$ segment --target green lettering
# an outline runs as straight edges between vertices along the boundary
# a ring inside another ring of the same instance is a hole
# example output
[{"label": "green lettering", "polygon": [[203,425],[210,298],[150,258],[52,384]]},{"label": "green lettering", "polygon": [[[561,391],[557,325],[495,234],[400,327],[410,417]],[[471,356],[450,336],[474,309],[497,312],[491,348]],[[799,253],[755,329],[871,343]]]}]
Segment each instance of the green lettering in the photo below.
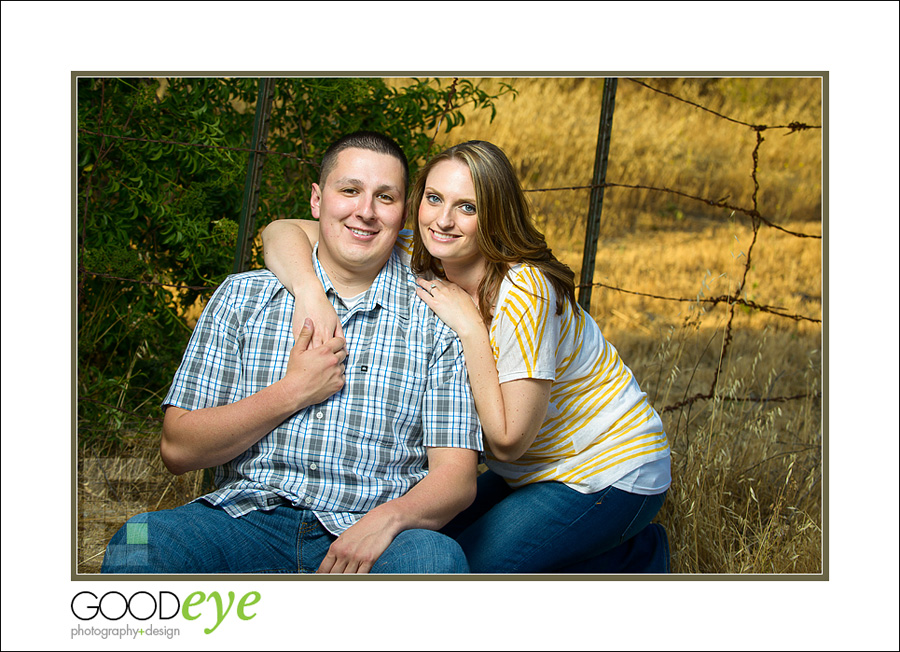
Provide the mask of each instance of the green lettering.
[{"label": "green lettering", "polygon": [[[238,604],[237,613],[240,620],[251,620],[256,614],[245,615],[244,610],[245,606],[250,606],[259,602],[261,596],[259,592],[253,591],[243,596]],[[247,601],[251,596],[253,596],[253,600]]]},{"label": "green lettering", "polygon": [[[204,601],[205,595],[202,591],[198,591],[189,595],[185,601],[182,608],[182,614],[185,619],[192,620],[199,618],[200,614],[194,615],[190,615],[189,611],[189,607],[195,606]],[[198,599],[194,600],[195,596]]]},{"label": "green lettering", "polygon": [[229,591],[229,604],[227,609],[223,613],[222,608],[222,600],[218,592],[219,591],[212,591],[207,600],[215,599],[217,612],[217,620],[215,626],[210,629],[208,628],[203,630],[206,634],[210,634],[218,627],[233,605],[235,595],[233,591]]}]

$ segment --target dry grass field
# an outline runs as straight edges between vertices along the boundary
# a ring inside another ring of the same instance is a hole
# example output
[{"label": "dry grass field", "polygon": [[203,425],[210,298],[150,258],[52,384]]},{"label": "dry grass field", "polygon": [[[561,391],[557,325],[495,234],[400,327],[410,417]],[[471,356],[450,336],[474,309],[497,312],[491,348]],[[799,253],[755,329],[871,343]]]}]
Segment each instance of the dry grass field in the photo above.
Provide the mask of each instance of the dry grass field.
[{"label": "dry grass field", "polygon": [[[750,217],[668,193],[612,187],[605,192],[594,282],[591,311],[662,414],[673,450],[673,485],[659,519],[668,529],[674,573],[823,573],[822,290],[822,239],[797,237],[763,225],[755,236]],[[790,232],[822,236],[822,131],[761,130],[755,190],[753,175],[757,132],[737,122],[775,127],[795,123],[822,125],[822,96],[820,79],[750,79],[639,80],[647,85],[710,109],[706,111],[623,78],[618,81],[607,177],[609,183],[664,188],[749,209],[756,190],[759,214]],[[517,79],[517,98],[503,98],[493,123],[477,115],[451,134],[452,140],[485,139],[502,146],[517,167],[525,190],[586,186],[591,183],[602,93],[602,79]],[[580,274],[589,190],[529,192],[537,219],[557,256]],[[702,304],[699,299],[735,294],[744,278],[743,299],[819,321],[789,319],[743,307]],[[669,410],[688,397],[708,393],[715,397]],[[650,295],[684,299],[672,302],[614,290],[607,286]],[[730,320],[730,344],[723,345]],[[718,383],[709,392],[718,367]]]},{"label": "dry grass field", "polygon": [[[591,311],[664,417],[673,451],[673,485],[659,519],[669,533],[674,573],[735,574],[818,574],[824,572],[823,412],[822,407],[822,130],[765,129],[758,149],[758,213],[786,230],[819,237],[800,238],[763,224],[756,233],[747,215],[659,191],[607,188],[595,274]],[[607,180],[612,183],[667,188],[745,208],[753,207],[754,130],[623,78],[618,84]],[[591,180],[599,119],[602,79],[515,79],[518,96],[501,98],[493,124],[477,114],[451,133],[449,144],[473,138],[490,140],[503,148],[519,170],[525,190],[586,186]],[[174,478],[163,470],[156,451],[158,435],[152,428],[133,436],[133,454],[111,458],[100,455],[79,461],[79,522],[78,573],[98,572],[104,544],[118,526],[134,513],[182,504],[200,492],[202,476]],[[774,127],[795,122],[822,125],[821,80],[795,79],[643,80],[648,84],[741,122]],[[589,190],[529,192],[537,220],[558,257],[580,273]],[[702,299],[735,294],[743,281],[742,299],[811,319],[795,320],[741,306],[702,303]],[[697,394],[712,396],[678,405]]]}]

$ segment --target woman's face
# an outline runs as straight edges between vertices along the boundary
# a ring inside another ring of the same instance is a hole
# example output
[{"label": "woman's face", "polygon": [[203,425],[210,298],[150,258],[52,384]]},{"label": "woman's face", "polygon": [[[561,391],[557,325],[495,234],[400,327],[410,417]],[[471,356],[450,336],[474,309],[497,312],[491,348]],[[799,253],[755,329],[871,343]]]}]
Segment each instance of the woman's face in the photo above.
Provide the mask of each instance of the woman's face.
[{"label": "woman's face", "polygon": [[440,162],[432,168],[427,177],[423,196],[418,211],[418,223],[421,237],[428,252],[446,266],[480,262],[481,256],[476,237],[478,215],[475,190],[468,167],[458,160],[452,159]]}]

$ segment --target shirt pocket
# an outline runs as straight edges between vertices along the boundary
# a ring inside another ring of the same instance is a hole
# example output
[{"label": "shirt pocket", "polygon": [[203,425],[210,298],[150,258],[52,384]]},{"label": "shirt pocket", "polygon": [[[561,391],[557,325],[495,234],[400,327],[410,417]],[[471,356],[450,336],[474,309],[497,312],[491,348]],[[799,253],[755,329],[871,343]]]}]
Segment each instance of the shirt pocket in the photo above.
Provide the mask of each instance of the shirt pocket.
[{"label": "shirt pocket", "polygon": [[404,447],[421,443],[421,407],[428,370],[420,369],[408,352],[395,350],[390,352],[379,349],[370,349],[356,365],[348,381],[353,397],[348,417],[349,437],[367,440],[371,444],[384,448]]}]

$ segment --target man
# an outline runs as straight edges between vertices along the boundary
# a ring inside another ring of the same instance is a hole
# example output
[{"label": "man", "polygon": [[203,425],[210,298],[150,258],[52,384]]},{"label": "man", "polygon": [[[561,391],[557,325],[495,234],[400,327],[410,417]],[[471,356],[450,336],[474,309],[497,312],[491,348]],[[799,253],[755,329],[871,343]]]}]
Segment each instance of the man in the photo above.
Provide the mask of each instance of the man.
[{"label": "man", "polygon": [[321,230],[312,263],[340,319],[345,338],[319,336],[322,346],[311,346],[313,323],[307,320],[295,341],[291,333],[294,299],[270,272],[262,270],[230,276],[214,294],[198,323],[166,400],[161,453],[166,466],[174,473],[215,466],[217,490],[181,508],[134,517],[111,539],[102,572],[131,573],[297,572],[362,573],[468,572],[464,556],[454,540],[436,532],[474,500],[477,454],[481,446],[480,429],[468,385],[461,345],[455,335],[415,295],[415,278],[392,250],[403,221],[408,170],[405,156],[394,142],[378,133],[362,132],[339,139],[325,154],[319,183],[312,186],[311,208]]}]

